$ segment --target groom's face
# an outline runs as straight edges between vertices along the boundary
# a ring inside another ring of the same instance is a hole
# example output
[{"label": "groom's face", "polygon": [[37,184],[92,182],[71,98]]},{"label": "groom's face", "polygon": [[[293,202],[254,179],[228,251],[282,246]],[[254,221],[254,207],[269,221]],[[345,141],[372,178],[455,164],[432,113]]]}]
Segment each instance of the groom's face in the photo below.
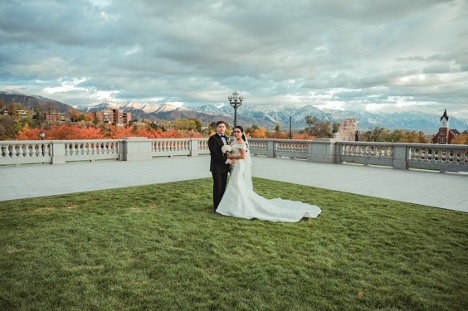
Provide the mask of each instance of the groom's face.
[{"label": "groom's face", "polygon": [[226,131],[226,127],[225,124],[221,123],[217,126],[217,132],[220,134],[224,135],[225,131]]}]

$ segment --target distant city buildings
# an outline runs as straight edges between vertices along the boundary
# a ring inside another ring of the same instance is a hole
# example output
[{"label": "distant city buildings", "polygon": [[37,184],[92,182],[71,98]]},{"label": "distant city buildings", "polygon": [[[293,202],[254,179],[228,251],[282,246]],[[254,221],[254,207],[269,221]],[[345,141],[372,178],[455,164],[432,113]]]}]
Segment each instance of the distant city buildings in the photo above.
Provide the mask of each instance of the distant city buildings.
[{"label": "distant city buildings", "polygon": [[[110,124],[118,126],[128,126],[132,119],[132,114],[129,112],[124,112],[118,109],[106,109],[94,113],[96,119],[100,122],[106,124]],[[38,113],[34,111],[27,109],[18,109],[14,110],[5,108],[5,109],[0,110],[0,114],[5,116],[14,115],[22,119],[26,119],[30,118],[33,119],[38,117]],[[71,121],[70,115],[67,113],[53,111],[47,112],[42,112],[42,115],[45,121],[50,122],[58,123],[67,122]]]},{"label": "distant city buildings", "polygon": [[118,109],[107,109],[105,110],[99,111],[95,113],[95,117],[96,117],[98,121],[102,122],[105,124],[114,124],[117,126],[124,126],[128,125],[131,120],[131,113],[129,112],[124,112]]}]

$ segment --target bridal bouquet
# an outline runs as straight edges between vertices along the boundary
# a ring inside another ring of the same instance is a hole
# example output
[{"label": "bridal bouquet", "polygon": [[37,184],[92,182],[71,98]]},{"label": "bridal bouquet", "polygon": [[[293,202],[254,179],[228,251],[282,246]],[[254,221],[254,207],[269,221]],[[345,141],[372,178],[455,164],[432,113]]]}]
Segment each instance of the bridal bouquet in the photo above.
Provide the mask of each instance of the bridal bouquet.
[{"label": "bridal bouquet", "polygon": [[221,149],[223,153],[224,154],[228,153],[232,153],[232,147],[229,145],[223,145]]}]

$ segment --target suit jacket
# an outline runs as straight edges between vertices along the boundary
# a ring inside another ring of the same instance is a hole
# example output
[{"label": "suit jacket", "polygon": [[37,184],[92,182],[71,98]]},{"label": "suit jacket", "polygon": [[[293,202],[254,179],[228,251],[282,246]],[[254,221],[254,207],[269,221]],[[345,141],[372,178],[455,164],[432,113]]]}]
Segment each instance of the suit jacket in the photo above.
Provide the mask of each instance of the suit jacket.
[{"label": "suit jacket", "polygon": [[226,163],[227,157],[223,154],[221,149],[224,144],[220,136],[216,133],[208,139],[208,145],[210,152],[211,157],[210,166],[210,171],[217,173],[228,173],[230,165]]}]

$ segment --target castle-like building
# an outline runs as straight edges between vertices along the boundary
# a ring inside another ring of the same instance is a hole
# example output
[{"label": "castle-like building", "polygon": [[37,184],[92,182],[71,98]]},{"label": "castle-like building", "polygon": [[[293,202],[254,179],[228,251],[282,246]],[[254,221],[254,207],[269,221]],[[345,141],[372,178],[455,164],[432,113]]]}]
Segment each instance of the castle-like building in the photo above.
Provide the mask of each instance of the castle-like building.
[{"label": "castle-like building", "polygon": [[447,114],[447,111],[445,109],[444,113],[440,119],[440,127],[438,133],[433,136],[432,143],[437,144],[451,144],[455,136],[460,133],[457,130],[449,128],[449,118]]},{"label": "castle-like building", "polygon": [[357,141],[357,123],[355,119],[353,118],[348,118],[341,122],[338,129],[338,130],[334,135],[334,139],[341,141]]}]

